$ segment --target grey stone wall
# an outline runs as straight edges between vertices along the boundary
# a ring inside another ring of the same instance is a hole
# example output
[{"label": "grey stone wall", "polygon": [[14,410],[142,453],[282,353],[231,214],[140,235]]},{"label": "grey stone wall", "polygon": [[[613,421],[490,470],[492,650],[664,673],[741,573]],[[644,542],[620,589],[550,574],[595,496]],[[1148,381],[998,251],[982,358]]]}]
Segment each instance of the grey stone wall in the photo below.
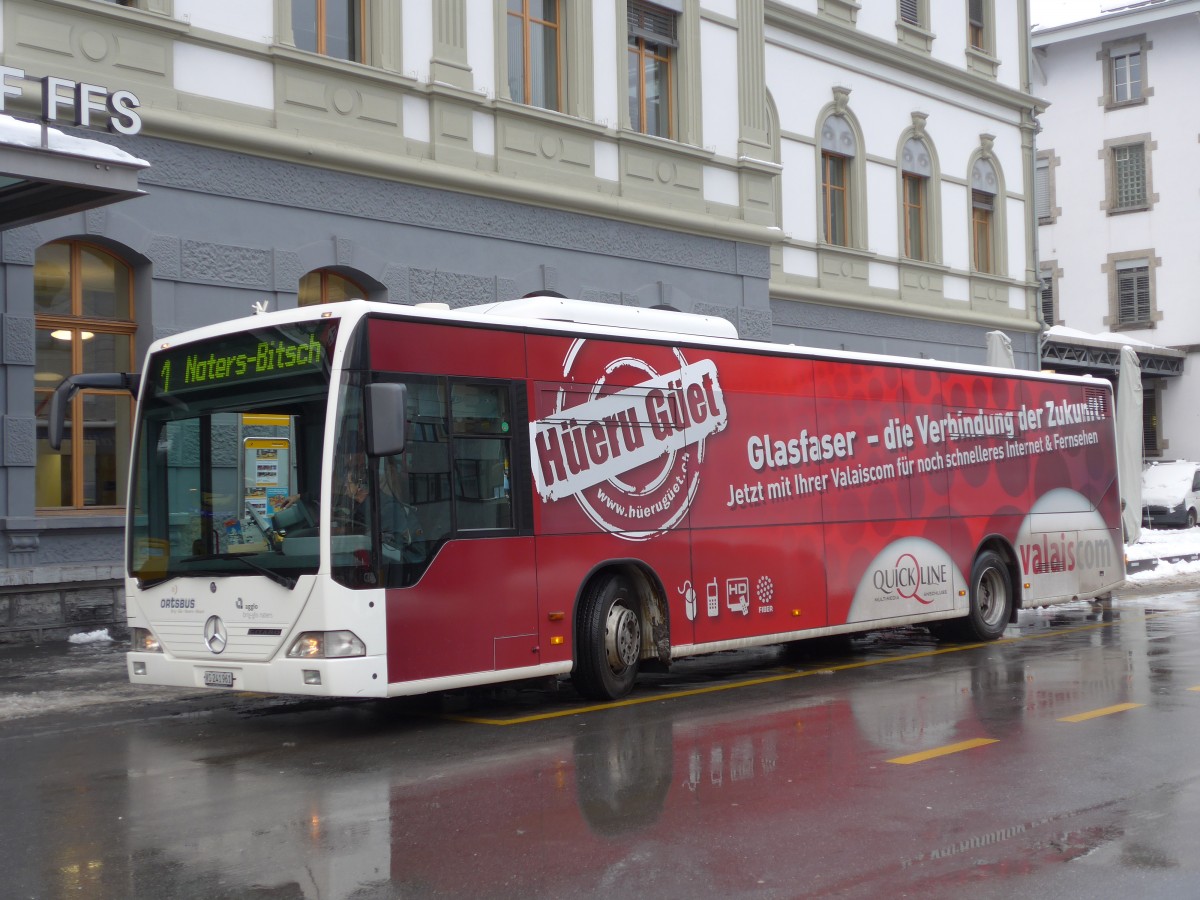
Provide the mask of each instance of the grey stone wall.
[{"label": "grey stone wall", "polygon": [[65,640],[71,635],[106,628],[112,637],[119,638],[127,635],[123,581],[114,567],[72,566],[54,573],[69,579],[57,583],[45,579],[46,572],[35,570],[9,570],[0,589],[0,643],[40,643],[47,640]]}]

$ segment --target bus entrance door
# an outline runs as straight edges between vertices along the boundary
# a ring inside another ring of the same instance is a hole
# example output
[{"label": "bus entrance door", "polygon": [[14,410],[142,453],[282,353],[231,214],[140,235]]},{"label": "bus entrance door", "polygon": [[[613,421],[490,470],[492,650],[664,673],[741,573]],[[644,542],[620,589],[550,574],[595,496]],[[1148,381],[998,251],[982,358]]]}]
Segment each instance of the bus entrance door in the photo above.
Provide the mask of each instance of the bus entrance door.
[{"label": "bus entrance door", "polygon": [[445,544],[421,579],[414,586],[387,590],[388,683],[417,681],[536,666],[540,661],[538,642],[534,543],[532,538],[515,536],[473,540],[452,540]]}]

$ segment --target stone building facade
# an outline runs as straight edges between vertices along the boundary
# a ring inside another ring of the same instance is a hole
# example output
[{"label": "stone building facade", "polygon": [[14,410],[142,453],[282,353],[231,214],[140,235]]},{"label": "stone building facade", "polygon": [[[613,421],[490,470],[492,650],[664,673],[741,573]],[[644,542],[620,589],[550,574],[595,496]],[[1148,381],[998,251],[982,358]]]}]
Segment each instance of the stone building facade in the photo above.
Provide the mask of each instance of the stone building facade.
[{"label": "stone building facade", "polygon": [[[309,22],[306,4],[278,0],[0,0],[5,84],[32,83],[2,110],[106,141],[150,164],[139,176],[144,197],[0,232],[0,639],[37,639],[122,621],[122,533],[131,405],[117,393],[84,392],[73,409],[67,455],[52,454],[46,443],[44,398],[58,378],[73,371],[136,369],[151,340],[215,321],[354,294],[385,302],[476,304],[548,289],[596,302],[668,307],[726,317],[749,339],[983,363],[987,331],[1006,330],[1022,367],[1037,367],[1039,329],[1032,197],[1036,100],[1029,91],[1028,3],[855,2],[846,0],[578,0],[505,5],[463,0],[328,0],[341,17]],[[91,95],[72,92],[50,78],[132,94],[142,126],[137,134],[101,134],[76,124]]]}]

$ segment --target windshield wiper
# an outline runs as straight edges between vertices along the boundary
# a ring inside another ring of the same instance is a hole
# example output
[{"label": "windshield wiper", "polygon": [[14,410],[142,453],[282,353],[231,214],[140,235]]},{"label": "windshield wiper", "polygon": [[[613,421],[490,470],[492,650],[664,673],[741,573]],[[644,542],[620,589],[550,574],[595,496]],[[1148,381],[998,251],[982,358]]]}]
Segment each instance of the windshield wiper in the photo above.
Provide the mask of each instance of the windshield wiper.
[{"label": "windshield wiper", "polygon": [[237,560],[256,571],[265,575],[273,581],[290,590],[294,589],[298,581],[298,577],[286,575],[255,562],[244,554],[236,553],[219,553],[202,556],[195,556],[182,560],[186,563],[193,562],[201,562],[211,560]]}]

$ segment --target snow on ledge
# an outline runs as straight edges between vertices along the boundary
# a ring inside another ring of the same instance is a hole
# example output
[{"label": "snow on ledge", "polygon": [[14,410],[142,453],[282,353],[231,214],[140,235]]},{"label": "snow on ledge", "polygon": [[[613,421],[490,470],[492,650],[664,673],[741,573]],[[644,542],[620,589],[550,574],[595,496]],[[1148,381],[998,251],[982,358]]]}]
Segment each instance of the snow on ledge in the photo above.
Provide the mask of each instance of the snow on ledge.
[{"label": "snow on ledge", "polygon": [[[148,162],[118,148],[99,141],[68,135],[55,128],[47,128],[48,149],[55,152],[105,162],[144,167],[150,166]],[[42,149],[42,127],[39,123],[29,122],[0,113],[0,146],[4,145],[37,149]]]}]

